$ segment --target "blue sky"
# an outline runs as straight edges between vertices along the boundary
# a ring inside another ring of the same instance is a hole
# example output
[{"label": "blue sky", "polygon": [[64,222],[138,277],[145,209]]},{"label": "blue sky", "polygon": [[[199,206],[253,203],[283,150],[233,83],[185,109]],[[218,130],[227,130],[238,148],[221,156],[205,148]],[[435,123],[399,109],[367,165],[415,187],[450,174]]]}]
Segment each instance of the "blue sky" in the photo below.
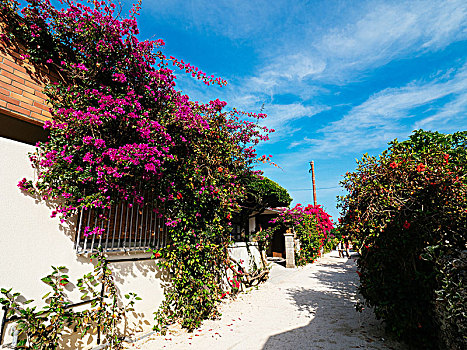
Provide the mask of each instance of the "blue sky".
[{"label": "blue sky", "polygon": [[287,189],[297,203],[307,204],[312,201],[309,161],[315,160],[318,202],[337,220],[336,196],[342,194],[339,185],[342,175],[355,169],[355,159],[367,152],[374,155],[381,153],[392,138],[405,139],[414,130],[420,128],[449,133],[467,129],[467,1],[312,1],[252,0],[248,1],[222,0],[143,0],[140,22],[141,39],[162,38],[166,43],[166,55],[173,55],[197,66],[209,74],[223,77],[229,83],[225,88],[207,87],[179,73],[177,87],[196,100],[206,101],[217,98],[227,101],[229,106],[258,113],[263,105],[268,117],[263,124],[277,130],[268,142],[259,148],[261,154],[271,154],[281,168],[263,167],[265,174]]}]

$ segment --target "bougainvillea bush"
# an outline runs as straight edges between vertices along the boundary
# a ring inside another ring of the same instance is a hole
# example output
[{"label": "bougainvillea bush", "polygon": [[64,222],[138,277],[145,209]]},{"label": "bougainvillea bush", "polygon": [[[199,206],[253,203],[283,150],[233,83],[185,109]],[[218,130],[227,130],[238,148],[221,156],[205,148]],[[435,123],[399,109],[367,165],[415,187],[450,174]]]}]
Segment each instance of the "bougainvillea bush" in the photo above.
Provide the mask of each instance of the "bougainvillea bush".
[{"label": "bougainvillea bush", "polygon": [[285,209],[275,218],[270,222],[277,225],[265,231],[262,235],[266,239],[272,238],[273,232],[283,226],[293,228],[296,236],[299,240],[300,244],[300,248],[296,251],[295,257],[296,263],[299,266],[314,262],[320,255],[320,251],[327,239],[329,233],[333,228],[333,224],[330,215],[323,210],[320,205],[303,207],[301,204],[297,204],[296,206],[290,209]]},{"label": "bougainvillea bush", "polygon": [[[266,161],[268,157],[258,157],[254,148],[259,142],[268,138],[268,128],[258,126],[257,119],[266,115],[225,110],[226,103],[217,99],[206,103],[195,102],[176,88],[176,77],[172,68],[179,69],[206,84],[224,85],[226,81],[207,75],[197,68],[162,53],[164,44],[163,40],[139,41],[136,17],[140,5],[133,6],[128,18],[120,17],[120,8],[110,1],[64,1],[58,10],[48,0],[30,1],[22,10],[14,0],[0,0],[1,18],[7,25],[6,33],[0,37],[5,43],[20,42],[26,50],[21,58],[55,71],[60,78],[45,89],[51,105],[52,120],[44,125],[50,132],[49,141],[38,144],[30,159],[38,172],[37,182],[24,179],[17,185],[24,190],[38,193],[44,199],[60,199],[51,215],[66,220],[82,208],[108,208],[122,200],[132,199],[140,208],[152,201],[159,215],[164,215],[170,228],[170,245],[155,254],[165,257],[163,264],[174,278],[173,288],[167,293],[166,314],[185,319],[184,325],[191,328],[199,324],[199,320],[215,312],[215,304],[222,292],[220,275],[228,258],[227,251],[230,216],[244,192],[243,179],[252,176],[256,160]],[[100,234],[99,227],[86,227],[86,234]],[[188,303],[194,303],[180,311]]]},{"label": "bougainvillea bush", "polygon": [[360,278],[360,290],[369,305],[374,307],[376,315],[384,320],[389,328],[418,348],[437,348],[466,349],[466,269],[467,197],[467,132],[448,134],[417,130],[404,142],[392,141],[388,150],[378,158],[365,155],[354,172],[346,174],[343,184],[349,194],[342,198],[340,204],[342,209],[341,228],[361,243],[361,257],[358,262]]}]

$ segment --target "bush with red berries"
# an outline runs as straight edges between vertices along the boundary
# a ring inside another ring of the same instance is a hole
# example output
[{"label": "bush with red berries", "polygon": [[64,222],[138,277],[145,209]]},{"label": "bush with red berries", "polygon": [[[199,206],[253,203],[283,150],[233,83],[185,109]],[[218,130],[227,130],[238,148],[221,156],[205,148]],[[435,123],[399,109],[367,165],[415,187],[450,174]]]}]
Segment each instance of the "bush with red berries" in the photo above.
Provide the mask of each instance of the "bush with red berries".
[{"label": "bush with red berries", "polygon": [[361,244],[361,257],[358,262],[360,277],[360,291],[369,306],[373,306],[377,317],[384,320],[389,329],[418,348],[467,349],[466,294],[466,284],[467,180],[467,132],[448,134],[418,130],[405,142],[392,141],[388,150],[378,158],[365,155],[354,172],[347,173],[342,183],[348,194],[340,199],[342,214],[339,226]]}]

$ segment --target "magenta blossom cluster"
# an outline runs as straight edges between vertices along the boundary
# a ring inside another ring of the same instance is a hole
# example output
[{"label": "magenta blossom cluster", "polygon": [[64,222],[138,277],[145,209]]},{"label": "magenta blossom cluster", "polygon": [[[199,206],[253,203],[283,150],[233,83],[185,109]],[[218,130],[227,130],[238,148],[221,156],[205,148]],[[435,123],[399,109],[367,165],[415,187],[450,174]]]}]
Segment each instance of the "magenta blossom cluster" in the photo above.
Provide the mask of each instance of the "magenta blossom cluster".
[{"label": "magenta blossom cluster", "polygon": [[333,226],[330,216],[318,205],[315,206],[309,205],[305,207],[298,203],[293,209],[284,209],[274,221],[290,226],[293,226],[296,237],[300,242],[299,250],[297,249],[295,258],[298,265],[303,265],[308,263],[312,263],[315,259],[321,255],[322,248]]},{"label": "magenta blossom cluster", "polygon": [[[169,66],[170,62],[196,79],[208,84],[226,85],[226,81],[206,74],[198,68],[173,57],[167,58],[162,52],[164,44],[163,40],[139,41],[136,17],[140,5],[133,6],[129,18],[121,18],[112,1],[66,1],[60,9],[54,7],[49,0],[32,1],[20,11],[14,0],[1,0],[2,14],[6,23],[10,23],[8,36],[1,38],[5,41],[17,40],[23,43],[31,60],[37,64],[46,66],[59,77],[44,90],[52,105],[51,112],[54,118],[43,125],[50,133],[49,141],[37,144],[37,152],[30,157],[38,172],[38,180],[34,187],[44,199],[61,199],[51,216],[59,215],[63,220],[75,214],[77,210],[94,208],[107,209],[123,199],[141,207],[149,203],[166,216],[168,225],[192,232],[205,229],[198,218],[204,216],[206,222],[229,222],[229,216],[244,191],[242,179],[254,172],[253,166],[259,161],[269,161],[270,157],[258,156],[255,148],[259,142],[268,140],[269,128],[258,126],[257,120],[267,117],[263,114],[242,112],[235,109],[226,112],[226,102],[215,99],[207,103],[194,101],[176,89],[176,78]],[[23,181],[17,186],[31,191],[32,183]],[[86,234],[100,233],[94,227],[86,229]]]},{"label": "magenta blossom cluster", "polygon": [[324,233],[325,237],[329,234],[334,227],[332,220],[330,215],[324,211],[321,205],[311,206],[313,205],[307,205],[309,206],[305,207],[304,212],[310,215],[314,216],[314,217],[317,222],[317,228]]},{"label": "magenta blossom cluster", "polygon": [[305,208],[302,204],[298,203],[296,206],[290,209],[288,208],[283,209],[279,215],[279,216],[271,220],[271,223],[281,222],[285,222],[291,225],[300,225],[306,216],[311,216],[317,221],[317,226],[323,233],[327,235],[333,228],[333,223],[329,214],[324,211],[320,205],[312,206],[314,205],[307,205]]}]

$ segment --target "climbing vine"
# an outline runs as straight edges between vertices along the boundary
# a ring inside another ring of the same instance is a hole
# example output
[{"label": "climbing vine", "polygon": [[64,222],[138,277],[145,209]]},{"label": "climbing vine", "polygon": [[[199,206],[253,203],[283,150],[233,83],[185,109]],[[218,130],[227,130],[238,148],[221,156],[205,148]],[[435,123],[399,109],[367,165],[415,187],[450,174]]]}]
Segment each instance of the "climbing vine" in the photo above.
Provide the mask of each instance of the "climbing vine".
[{"label": "climbing vine", "polygon": [[[188,63],[163,54],[164,40],[140,41],[136,17],[140,9],[140,3],[133,6],[128,19],[120,17],[120,9],[111,1],[61,1],[62,6],[59,10],[47,0],[28,0],[28,5],[21,9],[15,0],[0,0],[1,18],[8,26],[1,38],[7,45],[18,41],[26,50],[21,58],[57,73],[58,79],[45,88],[53,118],[45,124],[50,134],[48,141],[37,144],[37,151],[29,157],[37,170],[37,182],[25,178],[17,185],[23,190],[37,193],[44,199],[59,199],[50,216],[66,220],[82,209],[107,209],[122,200],[134,199],[136,206],[140,207],[150,204],[159,216],[165,215],[170,235],[169,246],[154,253],[164,258],[158,263],[171,273],[173,284],[166,290],[166,299],[157,318],[161,328],[163,323],[182,319],[182,324],[192,330],[203,318],[215,315],[216,302],[223,295],[222,278],[230,264],[227,252],[231,216],[245,192],[244,178],[250,178],[254,172],[253,167],[258,160],[268,161],[269,157],[258,157],[254,148],[260,141],[267,140],[270,130],[258,126],[257,119],[264,118],[264,114],[245,113],[235,109],[225,111],[226,103],[217,99],[204,103],[190,100],[188,96],[177,90],[173,66],[206,84],[226,85],[226,81],[208,75]],[[102,229],[90,226],[85,228],[85,235],[99,235]]]},{"label": "climbing vine", "polygon": [[111,271],[108,266],[105,258],[101,253],[92,257],[96,262],[94,270],[85,275],[75,283],[81,293],[81,299],[92,306],[82,311],[74,311],[72,302],[67,296],[67,286],[71,284],[66,266],[52,267],[52,272],[41,280],[53,290],[43,296],[45,304],[41,309],[37,310],[37,306],[28,307],[35,300],[28,300],[18,292],[3,288],[0,291],[0,303],[6,311],[6,317],[15,320],[19,333],[18,348],[33,349],[55,349],[59,347],[64,331],[68,328],[78,333],[81,337],[95,333],[102,337],[101,341],[112,349],[117,349],[121,348],[123,337],[118,328],[124,318],[126,313],[132,311],[135,301],[142,300],[134,293],[125,294],[126,301],[125,305],[119,300],[117,291]]}]

